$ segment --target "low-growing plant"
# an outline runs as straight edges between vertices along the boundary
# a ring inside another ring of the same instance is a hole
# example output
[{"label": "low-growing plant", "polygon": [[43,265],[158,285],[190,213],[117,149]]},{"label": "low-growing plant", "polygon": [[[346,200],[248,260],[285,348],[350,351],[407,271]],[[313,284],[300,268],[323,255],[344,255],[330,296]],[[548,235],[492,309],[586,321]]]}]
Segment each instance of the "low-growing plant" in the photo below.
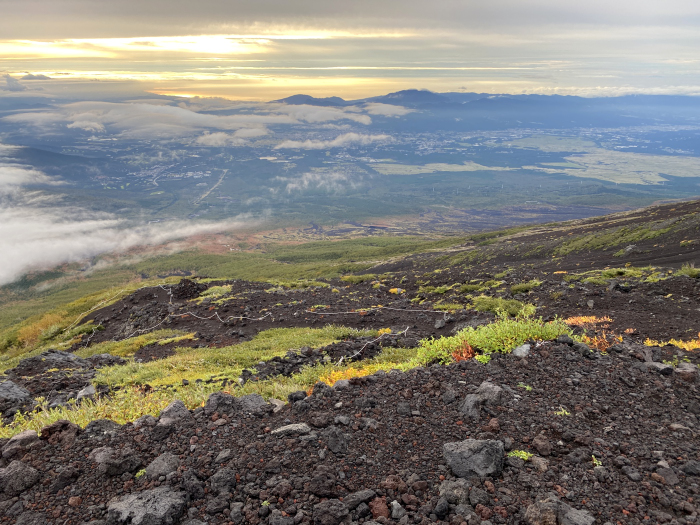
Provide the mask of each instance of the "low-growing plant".
[{"label": "low-growing plant", "polygon": [[460,286],[459,291],[459,292],[464,293],[469,293],[477,291],[481,291],[484,287],[480,284],[465,284]]},{"label": "low-growing plant", "polygon": [[519,382],[517,386],[524,389],[529,392],[532,391],[532,386]]},{"label": "low-growing plant", "polygon": [[529,340],[542,341],[552,340],[563,334],[572,335],[571,329],[559,319],[547,323],[540,318],[525,317],[511,318],[499,311],[499,317],[492,323],[474,328],[470,326],[453,336],[422,340],[418,353],[419,364],[423,365],[435,362],[446,363],[452,362],[454,358],[452,353],[466,343],[481,354],[488,354],[496,352],[507,353]]},{"label": "low-growing plant", "polygon": [[146,469],[140,469],[134,476],[137,480],[146,474]]},{"label": "low-growing plant", "polygon": [[564,408],[565,407],[560,406],[559,410],[554,412],[556,414],[555,415],[564,417],[565,416],[570,416],[571,414],[569,411]]},{"label": "low-growing plant", "polygon": [[491,359],[491,358],[490,354],[482,354],[480,355],[476,355],[475,358],[478,362],[485,365],[489,363]]},{"label": "low-growing plant", "polygon": [[595,455],[593,455],[591,456],[594,467],[598,467],[602,466],[602,462],[598,459],[597,459]]},{"label": "low-growing plant", "polygon": [[675,339],[671,339],[667,341],[663,341],[653,340],[648,338],[643,342],[647,346],[661,346],[672,345],[682,349],[685,351],[690,351],[700,349],[700,331],[696,340],[684,341]]},{"label": "low-growing plant", "polygon": [[462,305],[458,303],[442,303],[434,305],[434,309],[436,310],[453,312],[464,308],[463,307]]},{"label": "low-growing plant", "polygon": [[685,276],[693,278],[700,278],[700,269],[695,268],[693,264],[684,264],[681,269],[675,272],[675,275],[681,276]]},{"label": "low-growing plant", "polygon": [[521,459],[524,461],[528,461],[533,457],[533,453],[521,450],[512,450],[506,455],[509,457],[513,457]]},{"label": "low-growing plant", "polygon": [[358,284],[362,283],[366,281],[371,281],[376,280],[377,276],[376,274],[366,274],[362,275],[346,275],[341,277],[342,281],[353,284]]},{"label": "low-growing plant", "polygon": [[512,294],[523,293],[528,293],[534,289],[542,284],[542,282],[538,280],[531,280],[531,281],[514,285],[510,289]]},{"label": "low-growing plant", "polygon": [[473,307],[476,311],[497,313],[498,312],[504,312],[513,317],[534,315],[536,308],[534,305],[523,303],[514,299],[510,300],[482,295],[473,299]]}]

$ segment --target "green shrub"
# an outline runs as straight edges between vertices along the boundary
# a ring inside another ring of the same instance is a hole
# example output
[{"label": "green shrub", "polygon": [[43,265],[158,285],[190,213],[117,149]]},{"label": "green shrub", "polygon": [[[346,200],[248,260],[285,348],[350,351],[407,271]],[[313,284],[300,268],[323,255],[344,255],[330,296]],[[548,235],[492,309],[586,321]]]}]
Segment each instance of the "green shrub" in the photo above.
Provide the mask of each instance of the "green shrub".
[{"label": "green shrub", "polygon": [[490,297],[482,295],[474,299],[473,304],[473,308],[480,312],[491,312],[493,313],[504,312],[513,317],[520,316],[534,315],[535,311],[535,307],[530,304],[526,304],[516,300],[508,300],[501,298]]},{"label": "green shrub", "polygon": [[511,286],[510,290],[513,294],[522,293],[528,293],[536,287],[541,286],[542,282],[538,280],[532,280],[532,281],[521,283]]},{"label": "green shrub", "polygon": [[469,293],[473,292],[482,290],[483,285],[479,284],[465,284],[461,286],[460,285],[459,291],[462,293]]},{"label": "green shrub", "polygon": [[693,265],[688,264],[684,264],[681,269],[676,272],[676,275],[682,275],[693,278],[700,278],[700,269],[695,268]]},{"label": "green shrub", "polygon": [[365,274],[363,275],[346,275],[341,277],[342,281],[353,284],[358,284],[367,281],[377,280],[377,274]]},{"label": "green shrub", "polygon": [[552,340],[563,334],[572,335],[572,329],[559,319],[549,322],[545,322],[540,318],[526,317],[510,318],[502,313],[495,322],[483,326],[466,328],[453,336],[422,340],[418,352],[416,359],[418,365],[424,365],[437,362],[445,364],[454,361],[453,352],[468,345],[480,354],[490,354],[495,352],[508,353],[514,348],[521,345],[529,340],[542,341]]}]

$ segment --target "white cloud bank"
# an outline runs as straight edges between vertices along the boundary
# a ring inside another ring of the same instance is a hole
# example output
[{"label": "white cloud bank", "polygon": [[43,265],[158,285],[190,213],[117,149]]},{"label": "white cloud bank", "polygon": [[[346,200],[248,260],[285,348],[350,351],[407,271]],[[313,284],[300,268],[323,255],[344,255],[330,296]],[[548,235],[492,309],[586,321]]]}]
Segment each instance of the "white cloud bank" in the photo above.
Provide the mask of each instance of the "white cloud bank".
[{"label": "white cloud bank", "polygon": [[123,221],[101,214],[95,214],[72,208],[44,208],[24,205],[0,208],[0,251],[3,255],[3,263],[0,267],[0,285],[11,283],[29,271],[51,268],[64,263],[79,262],[107,252],[121,252],[137,246],[153,246],[175,239],[199,234],[226,231],[243,226],[243,220],[204,224],[194,224],[181,221],[126,227]]},{"label": "white cloud bank", "polygon": [[381,103],[366,103],[364,107],[368,114],[391,117],[398,117],[403,116],[416,110],[401,106]]},{"label": "white cloud bank", "polygon": [[[227,115],[218,115],[196,112],[184,107],[155,103],[122,103],[90,101],[67,104],[44,111],[20,113],[4,117],[5,122],[32,127],[46,133],[62,133],[66,128],[83,130],[92,133],[111,133],[123,138],[144,139],[164,139],[190,137],[208,130],[211,134],[233,132],[236,139],[250,138],[268,133],[265,126],[272,124],[319,124],[343,120],[365,125],[372,124],[371,116],[358,112],[357,108],[327,108],[311,106],[297,106],[282,104],[238,105],[239,112]],[[203,145],[226,144],[236,144],[222,135],[205,139]]]},{"label": "white cloud bank", "polygon": [[288,140],[284,141],[275,147],[275,149],[296,149],[319,150],[328,149],[338,147],[357,146],[364,146],[380,142],[389,142],[393,139],[388,135],[383,134],[375,135],[369,135],[354,133],[347,133],[338,136],[334,139],[326,141],[322,140],[312,140],[298,141]]},{"label": "white cloud bank", "polygon": [[194,223],[183,221],[133,225],[109,214],[90,211],[76,207],[60,207],[60,196],[48,196],[40,192],[27,190],[26,185],[54,183],[52,179],[41,172],[12,163],[6,155],[15,149],[0,144],[0,252],[2,259],[0,266],[0,285],[8,284],[30,271],[48,269],[64,263],[79,262],[107,252],[120,252],[138,246],[153,246],[175,239],[206,233],[213,233],[235,229],[244,225],[248,217],[238,217],[228,221],[212,223]]},{"label": "white cloud bank", "polygon": [[352,176],[344,173],[321,171],[315,172],[308,172],[299,177],[276,177],[275,180],[287,183],[285,189],[286,193],[304,192],[309,190],[316,191],[321,191],[329,193],[341,193],[349,189],[355,189],[361,185],[362,180],[353,180]]}]

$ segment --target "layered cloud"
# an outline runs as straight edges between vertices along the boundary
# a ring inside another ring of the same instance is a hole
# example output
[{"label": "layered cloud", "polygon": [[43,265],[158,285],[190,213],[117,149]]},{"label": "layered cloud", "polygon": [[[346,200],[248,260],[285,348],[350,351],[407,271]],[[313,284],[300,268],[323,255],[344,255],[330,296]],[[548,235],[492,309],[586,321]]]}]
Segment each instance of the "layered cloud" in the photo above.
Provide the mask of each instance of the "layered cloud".
[{"label": "layered cloud", "polygon": [[374,115],[392,117],[400,117],[415,111],[415,110],[401,106],[381,103],[369,103],[364,106],[364,108],[370,115]]},{"label": "layered cloud", "polygon": [[324,170],[319,170],[306,173],[298,177],[276,177],[275,180],[284,183],[284,191],[288,194],[310,191],[320,191],[328,193],[340,193],[350,189],[355,189],[361,186],[362,180],[350,174]]},{"label": "layered cloud", "polygon": [[110,214],[92,211],[75,206],[65,205],[60,194],[50,195],[28,188],[37,184],[56,184],[60,183],[37,170],[13,163],[10,157],[17,148],[0,145],[0,251],[3,261],[0,267],[0,285],[8,284],[30,271],[50,268],[64,263],[79,262],[107,252],[121,252],[137,246],[153,246],[172,240],[198,234],[231,230],[253,221],[248,217],[240,216],[227,221],[204,223],[195,223],[183,221],[172,221],[154,224],[128,222]]},{"label": "layered cloud", "polygon": [[51,268],[63,263],[78,262],[109,252],[121,252],[137,246],[154,246],[171,240],[204,233],[212,233],[235,229],[244,225],[245,218],[215,223],[191,223],[179,221],[131,226],[116,218],[103,214],[98,214],[72,207],[42,207],[29,205],[25,202],[17,202],[12,206],[0,207],[0,251],[3,255],[3,263],[0,267],[0,285],[10,283],[29,271]]},{"label": "layered cloud", "polygon": [[393,139],[388,135],[383,134],[371,135],[352,133],[347,133],[338,136],[331,140],[314,140],[308,139],[303,141],[285,140],[274,148],[277,149],[295,149],[318,150],[328,149],[341,147],[362,146],[366,146],[375,143],[384,143],[389,142]]},{"label": "layered cloud", "polygon": [[[60,132],[64,129],[74,129],[94,133],[112,133],[124,138],[135,138],[162,139],[187,137],[202,131],[220,130],[198,138],[202,145],[235,145],[245,139],[264,135],[268,132],[264,126],[275,124],[319,124],[340,121],[349,121],[363,125],[371,124],[371,117],[356,108],[328,108],[303,105],[299,106],[279,104],[242,105],[238,108],[234,107],[227,115],[196,112],[188,108],[157,102],[140,102],[122,103],[91,101],[66,104],[49,110],[20,113],[4,117],[4,121],[13,124],[38,128],[43,132]],[[233,131],[233,135],[226,134]]]}]

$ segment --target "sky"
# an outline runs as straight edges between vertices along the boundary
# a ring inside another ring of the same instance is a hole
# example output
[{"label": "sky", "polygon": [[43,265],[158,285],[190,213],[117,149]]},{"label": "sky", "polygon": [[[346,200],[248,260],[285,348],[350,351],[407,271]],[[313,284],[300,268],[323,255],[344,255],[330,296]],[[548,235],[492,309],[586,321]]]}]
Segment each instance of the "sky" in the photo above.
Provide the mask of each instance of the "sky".
[{"label": "sky", "polygon": [[301,93],[355,99],[411,88],[470,92],[567,94],[605,96],[629,93],[700,94],[700,3],[693,0],[585,0],[436,0],[428,3],[423,0],[201,0],[196,2],[181,0],[0,0],[0,96],[58,96],[77,99],[102,99],[146,93],[183,96],[221,97],[235,100],[266,101]]}]

